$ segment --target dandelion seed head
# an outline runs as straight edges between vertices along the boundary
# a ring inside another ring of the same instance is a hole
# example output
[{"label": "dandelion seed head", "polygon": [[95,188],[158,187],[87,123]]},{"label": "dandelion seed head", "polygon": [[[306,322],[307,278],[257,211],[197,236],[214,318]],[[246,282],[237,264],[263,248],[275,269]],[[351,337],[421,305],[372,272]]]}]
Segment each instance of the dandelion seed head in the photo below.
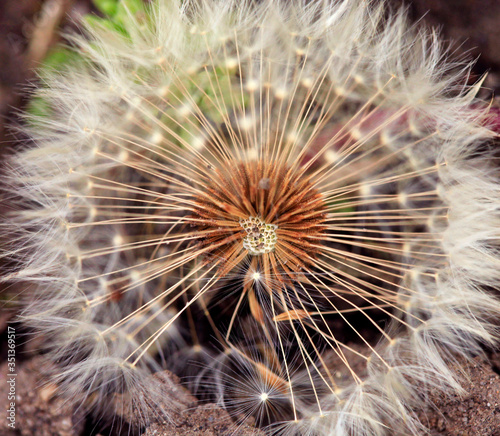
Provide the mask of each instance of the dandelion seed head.
[{"label": "dandelion seed head", "polygon": [[[492,206],[500,202],[489,149],[480,145],[491,139],[484,108],[466,84],[465,69],[448,62],[434,34],[409,28],[402,13],[390,13],[365,1],[312,2],[154,1],[140,20],[131,13],[119,37],[114,29],[89,27],[87,35],[73,38],[85,61],[60,74],[48,74],[39,94],[52,110],[45,117],[31,116],[33,126],[25,128],[34,142],[11,158],[6,179],[18,210],[4,229],[14,235],[4,254],[20,265],[11,276],[30,284],[23,296],[23,321],[47,339],[46,354],[59,368],[58,383],[65,394],[103,415],[115,395],[128,394],[141,414],[163,396],[149,376],[168,368],[185,378],[194,393],[225,408],[237,423],[253,422],[270,434],[393,434],[395,430],[417,435],[421,428],[413,413],[428,386],[450,393],[460,385],[447,362],[479,353],[482,345],[499,341],[490,321],[500,314],[499,301],[485,290],[498,287],[498,211]],[[167,417],[176,404],[167,404]]]}]

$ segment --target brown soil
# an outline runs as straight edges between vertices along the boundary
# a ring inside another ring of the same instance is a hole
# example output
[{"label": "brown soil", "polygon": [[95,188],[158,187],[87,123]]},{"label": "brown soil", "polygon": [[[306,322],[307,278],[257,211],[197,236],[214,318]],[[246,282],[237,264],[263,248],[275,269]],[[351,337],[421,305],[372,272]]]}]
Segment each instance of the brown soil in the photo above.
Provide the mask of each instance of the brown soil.
[{"label": "brown soil", "polygon": [[260,431],[247,426],[235,426],[228,414],[225,411],[213,404],[207,404],[196,408],[192,410],[187,410],[181,415],[181,419],[175,423],[153,424],[145,432],[144,436],[228,436],[232,435],[245,436],[262,436],[265,434]]},{"label": "brown soil", "polygon": [[470,364],[466,365],[467,375],[462,382],[465,393],[461,396],[455,395],[451,397],[445,397],[440,394],[435,393],[430,397],[436,408],[420,414],[421,421],[427,424],[433,435],[464,436],[500,436],[500,376],[494,372],[489,364],[477,359]]},{"label": "brown soil", "polygon": [[[89,424],[83,408],[59,396],[57,386],[47,381],[47,374],[51,372],[51,367],[42,357],[36,356],[19,365],[16,377],[16,430],[9,428],[8,423],[4,418],[0,419],[0,434],[7,436],[82,436],[90,433]],[[169,420],[155,418],[145,431],[144,436],[222,436],[226,435],[263,436],[262,432],[248,426],[236,426],[227,413],[214,404],[198,405],[196,399],[187,390],[180,386],[177,377],[166,371],[160,375],[154,376],[166,398],[175,398],[176,409],[169,414]],[[116,414],[121,424],[114,426],[108,425],[105,433],[111,435],[126,434],[131,430],[133,434],[141,433],[135,414],[123,415]],[[9,378],[7,365],[5,361],[0,367],[0,410],[7,410],[9,406],[8,396],[9,386],[7,382]],[[114,403],[115,410],[122,410],[126,398]]]},{"label": "brown soil", "polygon": [[[21,435],[26,436],[50,436],[54,435],[65,436],[75,436],[83,434],[85,423],[85,416],[82,409],[77,409],[71,404],[56,395],[57,386],[44,383],[45,375],[41,372],[41,368],[47,369],[47,365],[41,365],[40,358],[34,358],[18,366],[15,378],[16,402],[16,430],[9,429],[8,422],[3,415],[0,421],[0,434],[7,436]],[[6,379],[9,379],[7,364],[5,363],[0,366],[0,410],[4,411],[9,408],[8,394],[9,386]]]}]

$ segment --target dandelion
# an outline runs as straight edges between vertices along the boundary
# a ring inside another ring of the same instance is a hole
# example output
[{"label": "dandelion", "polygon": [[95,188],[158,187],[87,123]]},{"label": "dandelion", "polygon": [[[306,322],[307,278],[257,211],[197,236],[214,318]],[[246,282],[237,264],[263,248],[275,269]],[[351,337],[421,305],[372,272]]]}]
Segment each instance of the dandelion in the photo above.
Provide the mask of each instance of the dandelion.
[{"label": "dandelion", "polygon": [[[166,369],[175,370],[199,396],[224,406],[237,423],[250,422],[272,434],[415,434],[423,429],[413,411],[425,404],[429,387],[447,392],[460,391],[459,379],[448,363],[480,354],[483,346],[497,343],[494,319],[500,314],[500,302],[486,290],[499,286],[498,238],[500,193],[488,143],[494,134],[488,129],[487,108],[474,99],[480,85],[465,85],[470,66],[451,62],[434,33],[408,27],[403,12],[393,13],[368,1],[259,2],[233,1],[170,2],[158,0],[139,13],[130,13],[121,30],[92,25],[85,36],[72,39],[83,60],[62,71],[49,73],[37,94],[49,104],[51,114],[28,118],[32,144],[11,158],[7,175],[11,190],[19,197],[19,207],[8,227],[11,242],[4,252],[20,265],[7,279],[30,284],[22,296],[24,322],[45,338],[46,354],[61,369],[56,378],[62,392],[104,416],[119,396],[129,396],[134,411],[145,421],[163,394],[150,374]],[[170,418],[177,404],[163,400],[161,413]]]}]

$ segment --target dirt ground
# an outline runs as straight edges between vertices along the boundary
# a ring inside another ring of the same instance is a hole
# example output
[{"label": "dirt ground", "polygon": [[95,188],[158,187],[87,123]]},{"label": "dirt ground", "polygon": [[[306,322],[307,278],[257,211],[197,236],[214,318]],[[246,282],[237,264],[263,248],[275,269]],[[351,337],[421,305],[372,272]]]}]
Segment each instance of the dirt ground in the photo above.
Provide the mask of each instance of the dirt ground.
[{"label": "dirt ground", "polygon": [[[16,142],[6,127],[20,122],[16,112],[26,104],[26,86],[35,77],[33,70],[51,46],[59,41],[58,30],[70,30],[81,16],[91,10],[90,0],[0,0],[0,152],[7,152],[16,148]],[[484,98],[493,98],[496,106],[500,92],[500,0],[414,0],[404,2],[408,7],[411,18],[415,21],[421,20],[424,25],[437,26],[441,29],[443,37],[450,42],[458,54],[466,52],[477,61],[474,71],[476,79],[488,71],[483,94]],[[432,435],[469,436],[500,436],[500,354],[488,350],[490,360],[485,362],[478,359],[468,366],[468,378],[464,378],[463,384],[467,393],[460,397],[443,398],[436,394],[432,399],[436,407],[421,415],[421,420],[429,426]],[[26,347],[20,346],[17,363],[17,428],[14,432],[8,428],[5,418],[0,417],[0,434],[9,436],[20,435],[38,435],[85,436],[97,434],[95,425],[80,409],[72,407],[57,396],[55,386],[42,384],[41,364],[35,352],[36,346]],[[175,423],[157,422],[143,431],[146,436],[249,435],[262,434],[247,427],[235,428],[226,412],[212,404],[199,406],[188,392],[178,386],[173,393],[183,406],[174,419]],[[8,409],[8,394],[6,353],[7,321],[15,313],[4,310],[0,315],[0,411]],[[102,430],[102,436],[118,436],[117,427],[111,426]],[[167,374],[169,390],[176,384],[175,377]],[[390,0],[395,6],[404,3],[400,0]],[[128,430],[136,425],[129,418]]]}]

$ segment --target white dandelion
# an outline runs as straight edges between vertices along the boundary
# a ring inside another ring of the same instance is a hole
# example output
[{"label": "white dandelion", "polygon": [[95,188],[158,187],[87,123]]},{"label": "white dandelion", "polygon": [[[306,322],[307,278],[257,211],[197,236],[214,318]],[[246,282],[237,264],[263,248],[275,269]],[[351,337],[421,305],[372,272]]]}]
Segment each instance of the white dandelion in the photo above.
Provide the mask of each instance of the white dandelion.
[{"label": "white dandelion", "polygon": [[[19,265],[5,280],[24,282],[22,321],[45,339],[46,354],[61,371],[55,378],[62,392],[104,416],[119,396],[128,396],[143,421],[162,394],[151,374],[167,368],[188,376],[188,384],[204,398],[224,406],[237,423],[250,422],[272,434],[373,435],[414,434],[424,430],[413,411],[425,405],[429,387],[448,393],[461,390],[449,362],[481,354],[483,344],[494,345],[498,338],[494,322],[500,313],[500,303],[487,289],[499,287],[500,265],[498,253],[500,189],[487,144],[494,134],[488,129],[487,108],[474,98],[480,85],[465,85],[470,66],[451,62],[435,34],[409,27],[403,13],[388,13],[385,6],[367,1],[156,1],[139,14],[130,13],[121,30],[92,26],[85,37],[72,37],[82,59],[60,72],[49,72],[37,95],[48,103],[50,114],[28,117],[32,144],[12,157],[5,177],[19,209],[4,227],[11,241],[4,253]],[[156,412],[170,416],[176,406],[174,397]]]}]

